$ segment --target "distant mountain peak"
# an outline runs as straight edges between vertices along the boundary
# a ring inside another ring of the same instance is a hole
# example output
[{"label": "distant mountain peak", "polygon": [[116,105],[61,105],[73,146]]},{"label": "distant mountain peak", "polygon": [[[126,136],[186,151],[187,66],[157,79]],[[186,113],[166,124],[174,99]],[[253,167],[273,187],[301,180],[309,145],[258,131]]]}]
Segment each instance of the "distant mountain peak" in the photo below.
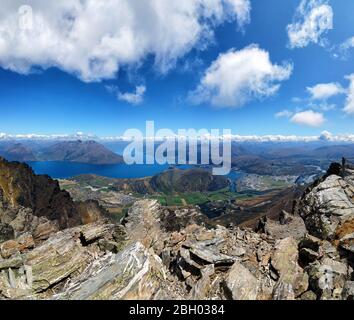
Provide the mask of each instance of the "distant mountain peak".
[{"label": "distant mountain peak", "polygon": [[112,164],[123,163],[123,158],[119,155],[116,154],[99,143],[93,140],[86,140],[76,139],[78,140],[61,141],[53,142],[49,144],[40,144],[41,148],[33,148],[33,145],[25,142],[11,141],[7,142],[1,146],[0,144],[0,155],[9,160],[16,161],[64,161],[93,164]]},{"label": "distant mountain peak", "polygon": [[41,157],[43,160],[56,161],[65,161],[82,163],[99,164],[115,164],[123,162],[123,158],[115,153],[108,149],[104,146],[98,143],[93,140],[85,141],[79,140],[74,141],[65,141],[56,143],[42,150],[41,151]]}]

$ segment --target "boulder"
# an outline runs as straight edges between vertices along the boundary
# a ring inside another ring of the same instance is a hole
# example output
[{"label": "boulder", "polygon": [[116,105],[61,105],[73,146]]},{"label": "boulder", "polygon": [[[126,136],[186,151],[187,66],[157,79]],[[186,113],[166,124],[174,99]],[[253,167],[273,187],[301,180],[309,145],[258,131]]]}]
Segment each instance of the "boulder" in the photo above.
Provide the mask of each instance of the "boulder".
[{"label": "boulder", "polygon": [[192,242],[188,241],[183,243],[183,247],[188,248],[192,257],[195,257],[200,264],[205,264],[226,265],[231,265],[235,261],[235,257],[230,256],[220,253],[220,250],[218,246],[224,242],[224,238],[214,238],[210,240]]},{"label": "boulder", "polygon": [[298,264],[298,259],[299,255],[297,242],[294,238],[289,237],[276,242],[274,251],[271,258],[271,265],[276,271],[279,277],[279,282],[284,283],[279,288],[284,287],[287,291],[290,287],[285,284],[291,285],[291,287],[296,297],[300,295],[308,289],[308,276]]},{"label": "boulder", "polygon": [[5,242],[0,245],[0,252],[3,258],[8,258],[14,254],[18,252],[22,252],[28,249],[31,249],[35,246],[34,241],[32,235],[28,234],[24,234],[16,239],[17,240],[9,240]]},{"label": "boulder", "polygon": [[354,300],[354,281],[347,281],[344,286],[343,288],[342,295],[342,299],[345,300]]},{"label": "boulder", "polygon": [[346,264],[326,257],[324,259],[318,260],[311,264],[306,269],[308,273],[309,277],[309,282],[312,289],[321,299],[331,299],[336,298],[336,292],[341,292],[347,280],[348,276],[348,268]]},{"label": "boulder", "polygon": [[52,235],[58,232],[59,231],[59,227],[58,226],[55,222],[47,220],[47,219],[42,217],[40,220],[41,220],[36,227],[33,232],[33,237],[37,242],[46,240],[47,239]]},{"label": "boulder", "polygon": [[258,284],[257,280],[253,274],[239,262],[235,262],[229,271],[226,277],[224,285],[225,289],[225,294],[227,298],[234,300],[256,300],[258,292]]},{"label": "boulder", "polygon": [[308,231],[313,235],[321,239],[333,240],[335,237],[337,229],[343,222],[354,219],[354,186],[350,183],[339,176],[335,175],[330,175],[325,180],[320,182],[306,193],[303,197],[298,207],[299,214],[303,217]]}]

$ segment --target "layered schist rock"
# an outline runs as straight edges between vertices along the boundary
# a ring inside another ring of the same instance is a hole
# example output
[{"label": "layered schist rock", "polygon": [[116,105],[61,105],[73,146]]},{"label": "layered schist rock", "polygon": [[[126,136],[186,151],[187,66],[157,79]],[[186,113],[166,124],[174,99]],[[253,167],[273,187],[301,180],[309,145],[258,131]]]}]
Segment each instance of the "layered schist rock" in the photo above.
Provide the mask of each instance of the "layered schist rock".
[{"label": "layered schist rock", "polygon": [[[298,203],[296,212],[279,221],[268,221],[259,233],[247,228],[232,227],[226,228],[215,224],[200,213],[197,207],[187,207],[178,209],[162,207],[154,200],[139,200],[134,203],[120,225],[96,216],[95,205],[82,209],[87,222],[94,222],[62,229],[57,221],[35,215],[33,209],[29,208],[8,212],[1,225],[0,262],[0,298],[11,299],[200,299],[273,300],[353,299],[353,247],[354,233],[352,219],[352,175],[347,173],[344,178],[337,175],[329,174],[308,189]],[[303,217],[307,231],[300,222],[297,212]],[[312,221],[325,221],[318,224]]]},{"label": "layered schist rock", "polygon": [[[36,247],[31,243],[31,250],[18,251],[0,258],[0,295],[5,298],[12,299],[24,298],[37,299],[146,299],[174,297],[182,298],[173,292],[169,292],[170,289],[166,279],[167,269],[163,266],[162,261],[148,245],[144,245],[134,237],[129,238],[124,227],[102,220],[98,222],[63,230],[51,235],[48,239]],[[144,202],[141,208],[145,208]],[[141,240],[145,240],[142,234]]]}]

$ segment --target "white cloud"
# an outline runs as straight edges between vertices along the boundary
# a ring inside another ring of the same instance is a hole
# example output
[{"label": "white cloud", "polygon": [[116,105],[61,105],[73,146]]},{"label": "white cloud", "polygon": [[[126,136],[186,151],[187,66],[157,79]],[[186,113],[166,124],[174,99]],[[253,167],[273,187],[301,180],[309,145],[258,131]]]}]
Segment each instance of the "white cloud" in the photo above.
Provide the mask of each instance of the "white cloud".
[{"label": "white cloud", "polygon": [[326,120],[323,114],[321,113],[315,112],[311,110],[307,110],[309,111],[304,111],[296,113],[291,119],[291,122],[301,125],[303,125],[313,127],[318,127],[322,125],[323,125]]},{"label": "white cloud", "polygon": [[349,84],[348,91],[345,106],[343,110],[345,112],[348,114],[354,114],[354,74],[352,74],[346,77],[350,82],[350,86]]},{"label": "white cloud", "polygon": [[73,134],[38,134],[34,133],[24,134],[12,134],[0,133],[0,140],[79,140],[77,139],[84,140],[96,140],[100,139],[99,137],[93,134],[80,132],[77,132]]},{"label": "white cloud", "polygon": [[[320,136],[308,136],[286,135],[232,135],[223,136],[223,138],[238,142],[287,142],[307,142],[320,141],[343,142],[354,142],[354,134],[344,134],[334,135],[327,131],[323,131]],[[16,134],[12,135],[4,133],[0,133],[0,140],[74,140],[80,139],[83,140],[94,140],[102,142],[127,140],[124,136],[107,136],[99,137],[92,134],[86,134],[80,132],[73,134],[54,134],[50,135],[38,134]],[[174,136],[170,138],[177,138]]]},{"label": "white cloud", "polygon": [[331,141],[333,138],[333,136],[331,132],[325,130],[325,131],[322,132],[319,139],[325,141]]},{"label": "white cloud", "polygon": [[345,93],[345,91],[339,83],[325,83],[321,84],[318,84],[312,87],[307,87],[307,91],[311,94],[311,99],[316,100],[326,100],[332,97],[340,94]]},{"label": "white cloud", "polygon": [[117,96],[119,100],[121,100],[131,104],[137,105],[142,103],[143,102],[144,94],[146,90],[146,87],[141,85],[139,86],[137,86],[135,92],[133,93],[125,92],[127,93],[121,93],[119,92]]},{"label": "white cloud", "polygon": [[344,49],[347,50],[351,48],[354,48],[354,37],[352,37],[348,39],[340,46]]},{"label": "white cloud", "polygon": [[231,5],[232,11],[236,13],[238,24],[241,29],[246,23],[247,25],[250,21],[250,18],[251,4],[249,0],[230,0],[227,2]]},{"label": "white cloud", "polygon": [[238,51],[234,49],[220,55],[205,72],[197,89],[190,93],[191,100],[196,103],[210,103],[211,105],[223,107],[240,107],[253,99],[267,97],[275,94],[278,90],[280,86],[279,82],[288,79],[292,72],[292,65],[288,63],[281,65],[272,64],[270,60],[269,53],[255,45],[252,45]]},{"label": "white cloud", "polygon": [[213,28],[226,21],[237,21],[240,28],[250,21],[250,0],[180,0],[176,1],[156,0],[147,1],[135,0],[72,0],[54,1],[40,0],[32,1],[32,12],[23,13],[18,11],[23,2],[19,0],[2,0],[0,16],[0,67],[24,74],[30,73],[34,68],[45,69],[51,67],[57,67],[65,71],[76,75],[84,81],[97,81],[114,78],[121,67],[128,65],[139,65],[149,55],[153,56],[158,70],[166,73],[176,62],[193,48],[201,48],[213,38]]},{"label": "white cloud", "polygon": [[341,44],[333,47],[332,49],[334,52],[333,51],[333,56],[336,58],[347,59],[348,57],[349,51],[354,48],[354,37],[350,37],[352,38],[349,38]]},{"label": "white cloud", "polygon": [[117,99],[135,105],[141,104],[143,102],[145,91],[146,93],[146,86],[142,85],[137,85],[134,92],[121,92],[117,86],[113,85],[106,85],[105,87],[107,91],[116,96]]},{"label": "white cloud", "polygon": [[288,110],[284,110],[282,111],[281,111],[275,114],[275,117],[278,118],[290,118],[293,114],[294,113]]},{"label": "white cloud", "polygon": [[296,13],[292,23],[287,26],[290,48],[302,48],[311,43],[318,43],[322,44],[324,40],[322,37],[327,31],[333,29],[333,12],[332,7],[328,4],[328,0],[302,0],[296,11]]}]

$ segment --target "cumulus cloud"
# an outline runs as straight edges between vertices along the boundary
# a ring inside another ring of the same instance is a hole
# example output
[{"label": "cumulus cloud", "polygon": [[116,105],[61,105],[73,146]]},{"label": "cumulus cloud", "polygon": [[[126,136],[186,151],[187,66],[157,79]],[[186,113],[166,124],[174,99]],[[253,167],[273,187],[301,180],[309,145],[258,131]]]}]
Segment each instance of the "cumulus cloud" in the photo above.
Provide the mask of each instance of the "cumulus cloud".
[{"label": "cumulus cloud", "polygon": [[288,110],[284,110],[282,111],[281,111],[275,114],[275,117],[278,118],[290,118],[293,114],[294,113]]},{"label": "cumulus cloud", "polygon": [[196,90],[190,93],[190,99],[195,103],[209,103],[214,106],[225,107],[240,107],[253,99],[268,97],[275,94],[278,90],[280,86],[279,82],[286,80],[291,76],[293,66],[287,62],[281,65],[272,64],[268,52],[259,48],[257,45],[252,45],[240,50],[233,49],[220,55],[205,72]]},{"label": "cumulus cloud", "polygon": [[311,110],[307,110],[309,111],[304,111],[296,113],[291,119],[291,123],[292,122],[296,124],[308,126],[313,127],[318,127],[322,125],[323,125],[326,120],[323,114],[318,112],[315,112]]},{"label": "cumulus cloud", "polygon": [[331,82],[333,83],[328,83],[318,84],[312,87],[307,87],[307,91],[311,94],[311,99],[316,100],[326,100],[334,96],[344,93],[345,91],[339,83],[335,83]]},{"label": "cumulus cloud", "polygon": [[166,72],[175,65],[176,61],[187,53],[193,48],[205,46],[213,37],[213,28],[226,21],[237,21],[240,28],[250,21],[250,0],[182,0],[176,1],[154,0],[149,1],[133,0],[74,0],[52,1],[40,0],[32,1],[32,7],[20,7],[24,2],[17,0],[2,0],[0,16],[0,64],[2,68],[25,74],[36,68],[45,69],[51,67],[56,67],[76,75],[84,81],[97,81],[114,78],[122,66],[139,64],[149,55],[154,57],[156,68],[162,72]]},{"label": "cumulus cloud", "polygon": [[142,85],[137,85],[134,92],[121,92],[117,86],[111,85],[106,85],[105,87],[107,91],[116,96],[118,100],[123,101],[124,101],[130,104],[137,105],[142,103],[144,99],[144,95],[146,91],[146,86]]},{"label": "cumulus cloud", "polygon": [[118,99],[126,102],[132,104],[137,105],[142,103],[143,101],[144,94],[146,90],[146,87],[141,85],[142,86],[137,86],[135,92],[131,93],[128,92],[124,93],[118,93]]},{"label": "cumulus cloud", "polygon": [[323,35],[329,30],[333,29],[333,12],[332,7],[328,4],[328,0],[302,0],[298,8],[297,9],[292,24],[287,25],[287,29],[289,40],[289,44],[291,48],[302,48],[311,43],[323,43]]},{"label": "cumulus cloud", "polygon": [[347,92],[347,96],[344,109],[343,110],[345,113],[350,114],[354,114],[354,74],[352,74],[346,77],[350,82]]}]

